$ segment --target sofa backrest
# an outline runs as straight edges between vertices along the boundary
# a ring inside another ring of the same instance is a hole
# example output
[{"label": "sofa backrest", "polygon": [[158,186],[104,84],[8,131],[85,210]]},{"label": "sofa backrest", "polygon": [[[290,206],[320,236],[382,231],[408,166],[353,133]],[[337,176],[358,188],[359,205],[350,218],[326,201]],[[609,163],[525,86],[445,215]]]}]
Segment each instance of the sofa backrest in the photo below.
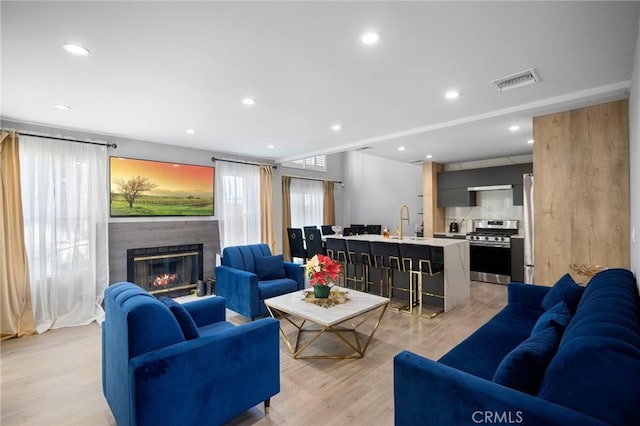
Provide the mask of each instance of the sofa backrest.
[{"label": "sofa backrest", "polygon": [[223,251],[222,264],[223,265],[253,273],[256,273],[255,257],[271,256],[271,252],[269,246],[266,244],[253,244],[249,245],[225,247]]},{"label": "sofa backrest", "polygon": [[640,424],[640,393],[637,389],[640,382],[640,304],[635,279],[630,271],[622,269],[610,269],[597,274],[587,285],[574,316],[565,331],[556,354],[547,369],[538,392],[539,397],[574,409],[613,424]]},{"label": "sofa backrest", "polygon": [[130,390],[129,367],[129,360],[138,355],[185,340],[176,319],[168,308],[153,296],[137,285],[123,282],[109,286],[105,291],[105,312],[103,348],[103,387],[105,395],[118,424],[131,424]]}]

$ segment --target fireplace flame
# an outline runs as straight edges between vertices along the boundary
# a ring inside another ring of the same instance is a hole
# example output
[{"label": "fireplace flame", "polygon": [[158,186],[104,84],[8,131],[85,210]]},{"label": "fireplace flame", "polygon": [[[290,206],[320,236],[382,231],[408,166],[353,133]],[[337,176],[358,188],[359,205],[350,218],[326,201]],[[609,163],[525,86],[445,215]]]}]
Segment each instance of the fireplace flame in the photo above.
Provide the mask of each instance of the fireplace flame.
[{"label": "fireplace flame", "polygon": [[178,275],[175,273],[166,273],[157,275],[151,283],[152,287],[165,287],[171,284],[174,284],[178,282]]}]

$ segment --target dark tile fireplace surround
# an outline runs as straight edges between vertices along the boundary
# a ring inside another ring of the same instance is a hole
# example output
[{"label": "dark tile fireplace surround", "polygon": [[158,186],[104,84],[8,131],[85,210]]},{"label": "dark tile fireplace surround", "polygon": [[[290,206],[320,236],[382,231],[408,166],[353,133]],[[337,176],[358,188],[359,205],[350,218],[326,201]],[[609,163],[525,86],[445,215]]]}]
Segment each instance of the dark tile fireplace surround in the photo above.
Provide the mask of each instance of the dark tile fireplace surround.
[{"label": "dark tile fireplace surround", "polygon": [[114,222],[109,224],[109,253],[110,285],[124,280],[134,282],[153,294],[175,296],[185,294],[196,287],[195,282],[199,279],[206,279],[214,276],[216,254],[220,253],[218,221],[197,221],[129,222]]}]

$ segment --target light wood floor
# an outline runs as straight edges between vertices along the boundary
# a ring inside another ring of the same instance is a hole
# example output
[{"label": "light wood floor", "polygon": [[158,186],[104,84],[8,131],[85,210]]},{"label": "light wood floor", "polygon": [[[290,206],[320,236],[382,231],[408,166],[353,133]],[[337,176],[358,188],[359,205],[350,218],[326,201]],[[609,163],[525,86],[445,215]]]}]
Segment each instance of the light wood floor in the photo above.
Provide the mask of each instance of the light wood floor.
[{"label": "light wood floor", "polygon": [[[271,399],[270,415],[265,416],[261,405],[257,406],[230,422],[229,425],[393,425],[393,357],[404,348],[436,360],[470,334],[502,308],[506,302],[506,286],[471,282],[471,300],[446,314],[430,319],[393,311],[387,312],[364,358],[352,360],[293,360],[286,347],[281,341],[281,392]],[[17,425],[114,425],[115,421],[102,394],[101,381],[101,329],[96,323],[84,326],[52,330],[41,335],[8,340],[1,343],[1,422],[2,426]],[[246,320],[228,310],[228,320],[237,324]],[[319,345],[332,345],[331,340],[313,343]]]}]

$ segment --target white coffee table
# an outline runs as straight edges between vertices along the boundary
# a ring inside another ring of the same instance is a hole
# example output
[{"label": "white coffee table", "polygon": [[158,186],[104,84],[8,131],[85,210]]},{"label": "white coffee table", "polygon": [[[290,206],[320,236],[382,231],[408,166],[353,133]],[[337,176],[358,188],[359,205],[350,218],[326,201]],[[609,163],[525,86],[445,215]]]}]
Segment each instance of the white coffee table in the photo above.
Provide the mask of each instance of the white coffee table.
[{"label": "white coffee table", "polygon": [[[267,299],[264,302],[271,316],[276,319],[284,319],[293,325],[297,329],[295,345],[290,342],[281,325],[280,332],[294,359],[333,359],[362,358],[366,351],[385,313],[390,299],[349,289],[347,303],[335,305],[328,308],[304,301],[304,292],[299,291]],[[300,355],[315,341],[326,332],[334,335],[351,350],[346,354],[311,355],[307,356]],[[376,320],[363,345],[356,330],[364,324],[368,323],[370,319]],[[315,333],[310,339],[300,346],[300,338],[303,333]],[[347,337],[350,333],[353,337],[350,341]]]}]

